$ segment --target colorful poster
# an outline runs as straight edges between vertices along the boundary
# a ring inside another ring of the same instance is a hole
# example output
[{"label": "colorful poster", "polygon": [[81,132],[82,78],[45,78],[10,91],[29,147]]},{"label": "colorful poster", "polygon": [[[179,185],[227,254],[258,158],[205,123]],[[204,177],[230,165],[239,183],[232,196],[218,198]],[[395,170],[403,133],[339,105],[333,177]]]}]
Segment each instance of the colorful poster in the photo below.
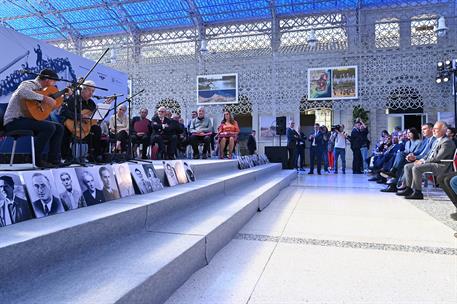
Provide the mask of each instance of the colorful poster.
[{"label": "colorful poster", "polygon": [[218,75],[205,75],[197,76],[197,105],[216,104],[233,104],[238,103],[238,74],[220,74]]},{"label": "colorful poster", "polygon": [[308,100],[329,100],[352,99],[358,98],[358,81],[357,66],[349,66],[345,67],[337,67],[315,68],[308,69]]},{"label": "colorful poster", "polygon": [[327,99],[331,99],[332,95],[331,85],[332,77],[331,78],[332,73],[331,69],[309,69],[308,72],[309,86],[309,90],[308,99],[311,100]]}]

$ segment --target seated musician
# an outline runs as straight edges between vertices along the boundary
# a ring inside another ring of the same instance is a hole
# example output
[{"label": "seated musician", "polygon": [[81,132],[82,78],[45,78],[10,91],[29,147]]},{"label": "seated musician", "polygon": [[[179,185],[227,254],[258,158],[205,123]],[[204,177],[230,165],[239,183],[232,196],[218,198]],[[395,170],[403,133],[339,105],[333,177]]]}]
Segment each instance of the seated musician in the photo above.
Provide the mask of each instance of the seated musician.
[{"label": "seated musician", "polygon": [[[61,147],[63,132],[64,134],[63,126],[58,123],[46,120],[40,121],[26,117],[21,109],[21,103],[24,99],[35,100],[43,104],[55,107],[56,102],[53,98],[34,92],[50,86],[54,86],[59,78],[57,74],[52,70],[48,69],[43,69],[40,73],[38,77],[33,80],[27,80],[21,83],[12,96],[9,102],[4,115],[4,125],[5,131],[9,132],[17,130],[32,130],[34,134],[34,146],[37,157],[36,165],[39,167],[54,167],[61,164]],[[46,145],[50,144],[47,159],[42,155]]]},{"label": "seated musician", "polygon": [[109,127],[111,136],[116,138],[116,152],[127,152],[127,150],[129,139],[129,122],[128,115],[126,115],[127,109],[127,105],[120,105],[116,114],[117,115],[112,115],[110,119]]},{"label": "seated musician", "polygon": [[237,137],[240,131],[238,124],[234,119],[229,111],[225,111],[223,120],[218,128],[219,152],[219,159],[223,159],[225,155],[225,150],[228,146],[228,158],[231,159],[232,157],[232,153],[234,149],[236,141],[237,141]]},{"label": "seated musician", "polygon": [[148,114],[148,109],[142,108],[140,111],[140,116],[134,117],[132,120],[132,124],[133,128],[132,133],[132,141],[135,147],[133,150],[136,154],[136,146],[142,144],[142,152],[141,159],[147,159],[147,148],[150,142],[151,128],[151,121],[147,118]]},{"label": "seated musician", "polygon": [[204,146],[202,153],[202,158],[205,159],[207,158],[207,155],[210,150],[210,144],[213,127],[212,122],[209,118],[205,117],[205,111],[204,107],[200,106],[197,111],[197,117],[193,119],[190,125],[190,129],[189,130],[191,134],[190,138],[190,142],[193,150],[193,159],[200,159],[198,145],[203,142]]},{"label": "seated musician", "polygon": [[152,129],[151,146],[153,146],[156,142],[159,146],[158,157],[159,159],[164,158],[165,151],[165,147],[164,143],[167,142],[166,158],[170,159],[174,159],[176,149],[177,141],[177,137],[173,129],[173,125],[171,120],[165,116],[166,114],[166,108],[161,106],[158,110],[157,115],[154,116],[151,122]]},{"label": "seated musician", "polygon": [[[79,129],[80,119],[82,116],[84,126],[83,129],[87,128],[91,132],[83,132],[81,140],[89,146],[89,159],[92,161],[102,161],[102,151],[101,136],[102,134],[100,126],[94,125],[88,120],[96,110],[96,104],[92,99],[95,89],[95,82],[90,80],[86,80],[81,87],[81,93],[77,98],[76,105],[74,96],[68,97],[61,110],[60,115],[65,126],[66,126],[62,143],[62,157],[69,161],[73,159],[70,147],[74,135],[78,138],[80,137],[78,129]],[[73,122],[75,119],[75,104],[76,106],[77,119],[76,124],[77,129],[76,131],[76,136]],[[83,113],[79,113],[80,104]]]}]

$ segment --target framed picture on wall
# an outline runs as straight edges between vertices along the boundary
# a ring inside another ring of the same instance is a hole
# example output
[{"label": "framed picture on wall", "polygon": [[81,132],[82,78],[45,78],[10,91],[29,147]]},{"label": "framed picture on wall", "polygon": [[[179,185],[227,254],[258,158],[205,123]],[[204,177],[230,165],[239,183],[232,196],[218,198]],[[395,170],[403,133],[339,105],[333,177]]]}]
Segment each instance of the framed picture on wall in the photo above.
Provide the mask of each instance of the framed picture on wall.
[{"label": "framed picture on wall", "polygon": [[233,104],[238,103],[238,74],[234,73],[232,74],[226,74],[204,75],[197,76],[197,105],[218,104]]},{"label": "framed picture on wall", "polygon": [[357,66],[343,66],[339,67],[312,68],[308,69],[308,100],[330,100],[353,99],[358,98],[358,73]]}]

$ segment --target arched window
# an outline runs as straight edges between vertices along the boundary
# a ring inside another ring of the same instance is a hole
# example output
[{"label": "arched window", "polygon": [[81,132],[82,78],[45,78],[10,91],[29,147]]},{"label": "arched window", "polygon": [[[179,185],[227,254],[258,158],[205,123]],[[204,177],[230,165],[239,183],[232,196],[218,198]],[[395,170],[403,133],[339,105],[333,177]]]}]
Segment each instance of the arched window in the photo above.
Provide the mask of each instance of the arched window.
[{"label": "arched window", "polygon": [[332,125],[332,116],[333,112],[332,107],[332,101],[309,101],[306,94],[300,99],[300,126],[311,126],[315,123],[319,123],[321,125],[326,125],[327,127]]},{"label": "arched window", "polygon": [[388,97],[387,108],[389,109],[389,113],[423,113],[423,99],[419,92],[416,88],[409,86],[399,86],[391,91]]}]

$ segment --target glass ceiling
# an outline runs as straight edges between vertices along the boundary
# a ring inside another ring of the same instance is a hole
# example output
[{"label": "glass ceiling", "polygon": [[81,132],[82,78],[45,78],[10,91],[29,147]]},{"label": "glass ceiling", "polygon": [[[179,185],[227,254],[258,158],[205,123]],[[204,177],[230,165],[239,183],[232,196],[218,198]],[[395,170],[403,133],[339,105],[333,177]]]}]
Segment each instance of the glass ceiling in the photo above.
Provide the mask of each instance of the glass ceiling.
[{"label": "glass ceiling", "polygon": [[455,0],[319,0],[0,0],[0,21],[6,26],[38,39],[51,40],[107,35],[131,32],[194,27],[198,25],[207,25],[258,20],[267,20],[272,18],[273,14],[280,18],[294,17],[309,14],[350,10],[354,10],[361,7],[399,6],[450,2]]}]

